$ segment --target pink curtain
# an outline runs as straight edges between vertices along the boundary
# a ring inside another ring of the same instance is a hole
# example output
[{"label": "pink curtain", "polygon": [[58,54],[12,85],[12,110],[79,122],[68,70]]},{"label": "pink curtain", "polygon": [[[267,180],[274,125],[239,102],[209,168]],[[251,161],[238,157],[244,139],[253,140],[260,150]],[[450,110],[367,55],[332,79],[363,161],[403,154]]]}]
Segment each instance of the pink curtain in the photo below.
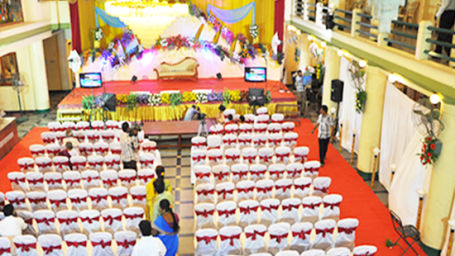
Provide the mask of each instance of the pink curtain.
[{"label": "pink curtain", "polygon": [[69,3],[70,12],[71,26],[72,40],[72,44],[73,50],[75,50],[79,53],[81,53],[81,48],[80,27],[79,17],[78,6],[78,2],[76,1],[73,3]]},{"label": "pink curtain", "polygon": [[[284,21],[285,5],[285,0],[275,0],[275,13],[274,28],[274,32],[277,33],[280,40],[283,40]],[[282,45],[279,45],[278,50],[280,53],[282,50]]]}]

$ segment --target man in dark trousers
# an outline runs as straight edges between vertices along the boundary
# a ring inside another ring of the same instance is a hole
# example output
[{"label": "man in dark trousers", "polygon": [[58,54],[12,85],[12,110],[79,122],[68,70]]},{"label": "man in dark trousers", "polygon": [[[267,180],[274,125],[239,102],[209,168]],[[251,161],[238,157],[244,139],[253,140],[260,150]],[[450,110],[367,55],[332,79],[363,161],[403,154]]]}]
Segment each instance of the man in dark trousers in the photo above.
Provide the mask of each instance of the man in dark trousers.
[{"label": "man in dark trousers", "polygon": [[[455,0],[443,0],[440,8],[437,13],[435,18],[439,18],[439,28],[451,30],[453,28],[455,21]],[[437,41],[445,42],[451,44],[453,36],[452,34],[439,32]],[[450,57],[451,48],[445,46],[437,45],[435,52],[442,54],[442,50],[444,49],[448,57]]]},{"label": "man in dark trousers", "polygon": [[313,134],[315,130],[319,128],[318,134],[319,148],[319,152],[321,167],[324,166],[326,154],[331,136],[331,128],[333,125],[333,120],[329,114],[328,116],[328,108],[326,105],[322,105],[320,110],[320,114],[318,118],[317,123],[313,130],[312,131]]}]

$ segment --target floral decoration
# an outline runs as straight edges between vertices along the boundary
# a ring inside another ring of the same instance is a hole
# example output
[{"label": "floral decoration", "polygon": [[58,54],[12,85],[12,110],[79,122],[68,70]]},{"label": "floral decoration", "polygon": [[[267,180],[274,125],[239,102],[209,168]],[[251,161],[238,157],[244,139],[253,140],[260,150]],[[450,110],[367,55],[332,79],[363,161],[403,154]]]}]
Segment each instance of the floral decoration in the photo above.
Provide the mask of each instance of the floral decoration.
[{"label": "floral decoration", "polygon": [[363,88],[363,84],[365,83],[366,75],[365,67],[361,67],[358,61],[356,60],[352,60],[351,64],[350,62],[349,70],[354,86],[356,90],[356,100],[355,104],[356,112],[361,113],[363,113],[365,109],[365,106],[367,98],[367,94],[365,90]]},{"label": "floral decoration", "polygon": [[156,94],[151,94],[150,97],[150,105],[153,106],[157,106],[161,104],[161,95],[158,93],[154,93]]},{"label": "floral decoration", "polygon": [[433,164],[438,158],[440,154],[442,148],[442,144],[440,140],[433,136],[429,136],[424,139],[422,146],[421,153],[418,154],[420,158],[422,165]]},{"label": "floral decoration", "polygon": [[194,92],[190,92],[186,91],[188,92],[183,92],[182,99],[183,102],[192,102],[196,101],[196,94]]},{"label": "floral decoration", "polygon": [[168,93],[164,93],[162,94],[161,95],[161,103],[166,104],[170,104],[170,94]]},{"label": "floral decoration", "polygon": [[207,93],[197,93],[196,96],[196,103],[207,103],[208,101],[208,97]]}]

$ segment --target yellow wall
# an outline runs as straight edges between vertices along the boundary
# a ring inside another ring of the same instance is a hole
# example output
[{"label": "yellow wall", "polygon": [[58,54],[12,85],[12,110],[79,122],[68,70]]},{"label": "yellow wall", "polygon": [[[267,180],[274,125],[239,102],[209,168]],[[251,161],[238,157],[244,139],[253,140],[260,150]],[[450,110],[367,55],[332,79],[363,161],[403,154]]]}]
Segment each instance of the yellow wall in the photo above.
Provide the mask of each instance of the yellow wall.
[{"label": "yellow wall", "polygon": [[[59,2],[51,1],[47,1],[27,0],[23,0],[22,2],[24,21],[39,21],[50,20],[52,24],[57,24],[59,19],[61,23],[70,23],[70,19],[69,8],[68,2],[64,1],[57,1]],[[57,13],[57,5],[58,7],[58,16]]]},{"label": "yellow wall", "polygon": [[[255,14],[256,23],[259,27],[259,41],[263,43],[270,43],[274,33],[274,0],[261,0],[256,2],[256,16]],[[193,0],[193,3],[205,12],[208,3],[218,8],[227,9],[234,9],[242,7],[252,2],[251,0],[237,0],[233,1],[211,0]],[[235,34],[241,33],[248,37],[249,37],[249,27],[252,21],[251,12],[244,19],[236,23],[232,24],[224,24]]]}]

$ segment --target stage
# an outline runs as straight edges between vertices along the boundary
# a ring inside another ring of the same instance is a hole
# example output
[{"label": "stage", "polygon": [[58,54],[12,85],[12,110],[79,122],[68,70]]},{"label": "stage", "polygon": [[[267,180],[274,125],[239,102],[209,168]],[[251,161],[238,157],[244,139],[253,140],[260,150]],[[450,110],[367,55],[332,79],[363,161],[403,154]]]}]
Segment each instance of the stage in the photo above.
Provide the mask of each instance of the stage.
[{"label": "stage", "polygon": [[[265,105],[269,110],[269,114],[275,113],[277,104],[292,104],[296,107],[291,107],[287,106],[280,109],[280,111],[297,111],[297,101],[295,95],[279,81],[269,81],[265,83],[249,83],[244,81],[243,78],[227,78],[222,80],[214,79],[184,80],[141,80],[134,83],[131,81],[113,81],[103,82],[103,88],[93,90],[95,96],[105,93],[113,93],[117,95],[127,95],[133,92],[140,92],[159,93],[163,91],[177,90],[181,93],[196,90],[211,90],[214,92],[222,92],[226,90],[233,90],[246,91],[250,88],[264,88],[264,91],[270,91],[271,95],[271,102]],[[139,104],[132,110],[128,110],[125,104],[119,104],[115,112],[107,112],[107,118],[114,120],[145,121],[161,121],[178,120],[182,119],[188,107],[196,103],[194,102],[185,102],[174,107],[169,104],[162,104],[155,106],[144,104]],[[87,120],[90,112],[91,111],[82,109],[82,98],[92,95],[92,89],[76,88],[63,99],[58,106],[57,118],[61,120],[71,119],[78,120],[78,114],[81,120]],[[222,101],[205,102],[197,104],[203,113],[206,113],[209,118],[215,118],[218,113],[218,106]],[[242,114],[251,113],[252,109],[245,100],[241,102],[231,102],[226,104],[227,107],[236,109],[237,113]],[[102,119],[100,113],[96,113],[96,119]]]}]

